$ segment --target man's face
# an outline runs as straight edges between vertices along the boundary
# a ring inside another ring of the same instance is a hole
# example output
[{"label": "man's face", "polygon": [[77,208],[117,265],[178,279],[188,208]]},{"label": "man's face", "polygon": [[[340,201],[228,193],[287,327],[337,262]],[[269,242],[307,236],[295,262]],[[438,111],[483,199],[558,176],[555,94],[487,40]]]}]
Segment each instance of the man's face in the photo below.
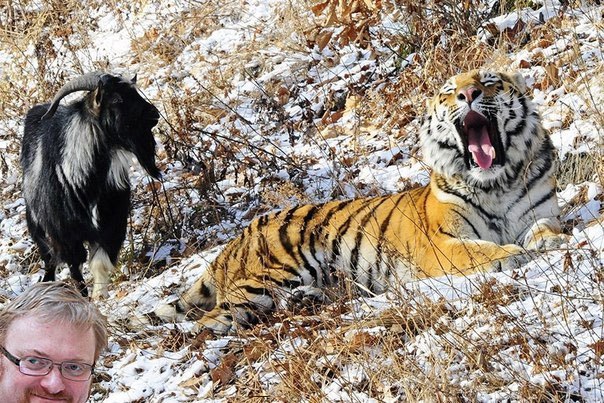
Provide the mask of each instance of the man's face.
[{"label": "man's face", "polygon": [[[82,330],[71,325],[58,322],[45,323],[32,316],[27,316],[16,319],[9,327],[6,336],[4,347],[7,351],[19,359],[26,356],[34,356],[49,359],[56,363],[71,361],[93,364],[95,353],[95,337],[92,329]],[[42,376],[31,376],[23,374],[19,371],[19,367],[0,353],[0,402],[4,403],[47,402],[60,402],[81,403],[86,402],[90,392],[91,380],[83,381],[75,381],[64,378],[60,372],[59,366],[54,365],[49,374]]]}]

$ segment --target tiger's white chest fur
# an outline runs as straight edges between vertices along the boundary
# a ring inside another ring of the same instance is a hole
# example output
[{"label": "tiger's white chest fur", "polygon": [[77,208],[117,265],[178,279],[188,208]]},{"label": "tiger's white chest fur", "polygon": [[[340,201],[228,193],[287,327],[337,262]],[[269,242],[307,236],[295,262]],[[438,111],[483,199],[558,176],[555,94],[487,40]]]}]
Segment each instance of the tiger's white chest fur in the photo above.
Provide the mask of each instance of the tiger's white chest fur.
[{"label": "tiger's white chest fur", "polygon": [[[457,234],[460,238],[471,239],[479,239],[500,244],[515,244],[527,247],[530,241],[530,231],[533,226],[546,225],[552,229],[559,228],[558,220],[559,208],[551,188],[551,178],[543,181],[527,192],[523,187],[512,189],[487,192],[480,190],[470,193],[458,192],[465,197],[461,197],[453,193],[444,191],[437,186],[433,186],[434,195],[443,203],[452,203],[458,205],[457,211],[463,212],[464,220],[458,223]],[[536,206],[532,201],[537,201],[547,199]]]}]

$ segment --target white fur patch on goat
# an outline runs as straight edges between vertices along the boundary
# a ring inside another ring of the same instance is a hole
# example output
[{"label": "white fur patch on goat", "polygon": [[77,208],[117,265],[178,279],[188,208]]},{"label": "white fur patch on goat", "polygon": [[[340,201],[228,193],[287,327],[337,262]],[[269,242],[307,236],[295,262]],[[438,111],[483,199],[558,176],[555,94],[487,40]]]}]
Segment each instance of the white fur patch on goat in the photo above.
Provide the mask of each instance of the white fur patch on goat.
[{"label": "white fur patch on goat", "polygon": [[133,154],[124,150],[114,150],[111,154],[110,161],[111,161],[107,180],[109,184],[114,186],[119,189],[127,189],[129,186],[129,167],[130,169]]},{"label": "white fur patch on goat", "polygon": [[99,216],[98,205],[96,204],[92,206],[91,213],[92,223],[96,230],[97,229],[98,230],[100,226],[99,223]]},{"label": "white fur patch on goat", "polygon": [[93,277],[93,285],[92,298],[96,300],[108,297],[108,290],[107,288],[110,281],[110,274],[115,268],[106,252],[102,248],[98,248],[91,257],[89,263],[89,269]]},{"label": "white fur patch on goat", "polygon": [[[43,166],[43,159],[41,145],[41,141],[39,138],[36,143],[35,156],[33,162],[28,171],[23,180],[23,190],[25,198],[28,199],[34,198],[37,191],[38,191],[40,184],[40,179],[42,174]],[[37,221],[33,212],[29,212],[34,220]]]},{"label": "white fur patch on goat", "polygon": [[69,122],[68,126],[65,129],[65,143],[62,152],[62,161],[61,165],[66,179],[73,185],[80,188],[84,186],[87,182],[89,172],[93,172],[93,166],[95,154],[99,145],[100,137],[104,135],[101,130],[90,120],[82,119],[80,115],[75,115]]}]

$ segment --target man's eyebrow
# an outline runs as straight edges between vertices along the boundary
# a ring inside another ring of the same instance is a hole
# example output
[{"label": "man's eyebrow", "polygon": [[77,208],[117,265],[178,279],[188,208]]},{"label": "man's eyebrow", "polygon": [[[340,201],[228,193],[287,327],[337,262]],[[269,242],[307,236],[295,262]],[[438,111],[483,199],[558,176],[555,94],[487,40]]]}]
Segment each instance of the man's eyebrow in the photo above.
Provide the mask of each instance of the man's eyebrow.
[{"label": "man's eyebrow", "polygon": [[34,349],[32,354],[27,354],[23,356],[30,356],[34,355],[40,358],[43,358],[48,359],[56,363],[65,362],[84,363],[82,364],[93,365],[85,358],[79,357],[71,358],[60,361],[56,361],[52,359],[51,359],[49,355],[41,351]]},{"label": "man's eyebrow", "polygon": [[21,356],[17,358],[21,359],[25,357],[31,357],[35,356],[35,357],[47,359],[53,361],[54,363],[67,362],[84,363],[82,364],[92,365],[88,359],[81,357],[77,357],[65,359],[66,360],[57,361],[53,359],[46,353],[42,351],[38,350],[34,348],[35,349],[27,349],[20,352]]},{"label": "man's eyebrow", "polygon": [[49,360],[49,356],[45,353],[36,349],[34,349],[30,351],[32,351],[32,354],[26,354],[26,356],[29,356],[33,355],[37,356],[41,358],[48,358]]}]

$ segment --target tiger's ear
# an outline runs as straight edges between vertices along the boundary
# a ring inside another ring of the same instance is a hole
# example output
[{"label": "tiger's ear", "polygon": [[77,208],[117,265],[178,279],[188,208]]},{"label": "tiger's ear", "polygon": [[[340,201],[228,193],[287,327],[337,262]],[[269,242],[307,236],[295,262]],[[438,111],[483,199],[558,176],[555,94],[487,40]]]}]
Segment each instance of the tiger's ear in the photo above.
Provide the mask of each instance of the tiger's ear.
[{"label": "tiger's ear", "polygon": [[527,89],[527,85],[524,76],[519,72],[517,72],[511,76],[513,82],[520,92],[524,94],[525,93]]}]

